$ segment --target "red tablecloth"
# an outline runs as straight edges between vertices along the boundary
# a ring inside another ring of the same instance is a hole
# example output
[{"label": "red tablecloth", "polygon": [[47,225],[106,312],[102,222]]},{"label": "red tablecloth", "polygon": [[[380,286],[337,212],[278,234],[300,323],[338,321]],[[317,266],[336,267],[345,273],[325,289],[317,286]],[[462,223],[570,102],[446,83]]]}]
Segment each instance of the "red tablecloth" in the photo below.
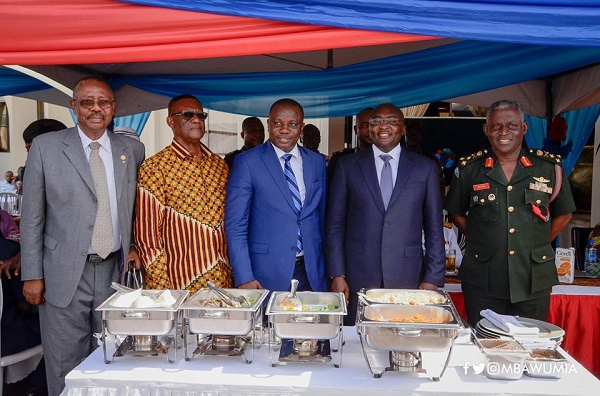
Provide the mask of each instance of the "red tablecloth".
[{"label": "red tablecloth", "polygon": [[[600,336],[597,330],[600,328],[600,295],[579,295],[551,294],[550,310],[547,321],[560,327],[565,330],[565,338],[560,346],[597,377],[600,378]],[[464,305],[464,295],[460,292],[449,292],[459,314],[466,319]],[[448,283],[456,283],[454,279]]]}]

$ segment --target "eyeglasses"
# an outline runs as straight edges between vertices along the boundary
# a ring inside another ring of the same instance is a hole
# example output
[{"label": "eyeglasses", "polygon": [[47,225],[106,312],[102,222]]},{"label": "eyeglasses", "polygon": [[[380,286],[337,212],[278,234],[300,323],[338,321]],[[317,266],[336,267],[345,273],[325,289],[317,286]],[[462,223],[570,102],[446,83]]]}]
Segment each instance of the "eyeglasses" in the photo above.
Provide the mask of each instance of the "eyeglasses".
[{"label": "eyeglasses", "polygon": [[185,111],[182,112],[174,113],[169,116],[181,116],[187,121],[191,120],[194,116],[197,116],[200,120],[204,120],[208,117],[208,113],[206,112]]},{"label": "eyeglasses", "polygon": [[114,101],[112,100],[104,99],[100,99],[96,101],[92,99],[83,99],[78,101],[79,106],[86,109],[92,109],[97,102],[98,107],[105,109],[109,108]]},{"label": "eyeglasses", "polygon": [[296,122],[290,122],[286,124],[280,121],[272,121],[271,124],[272,128],[277,130],[283,128],[284,126],[291,130],[295,130],[299,129],[300,125],[300,123]]},{"label": "eyeglasses", "polygon": [[368,121],[371,126],[377,126],[384,125],[384,124],[392,126],[396,126],[402,123],[404,120],[397,118],[385,118],[387,119],[379,118],[374,118]]}]

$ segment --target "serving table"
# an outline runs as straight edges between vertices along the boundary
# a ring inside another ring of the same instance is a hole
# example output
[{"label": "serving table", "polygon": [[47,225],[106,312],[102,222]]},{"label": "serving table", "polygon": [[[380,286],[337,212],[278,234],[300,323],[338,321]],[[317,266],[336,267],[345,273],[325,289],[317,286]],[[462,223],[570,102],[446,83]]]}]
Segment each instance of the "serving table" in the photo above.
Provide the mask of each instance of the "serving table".
[{"label": "serving table", "polygon": [[[550,308],[547,321],[564,329],[566,333],[561,346],[572,356],[597,377],[600,378],[600,337],[597,332],[600,325],[600,278],[575,278],[573,285],[562,283],[553,287],[550,302]],[[461,290],[460,281],[454,277],[446,277],[446,285],[444,289],[448,292],[461,316],[466,319],[464,307],[464,298]]]},{"label": "serving table", "polygon": [[596,395],[600,389],[600,381],[567,354],[568,360],[573,363],[573,369],[561,379],[544,379],[527,377],[514,381],[488,379],[482,374],[475,374],[472,366],[483,362],[484,358],[479,349],[468,341],[468,336],[461,336],[455,344],[448,367],[439,382],[431,381],[427,374],[391,372],[378,379],[373,378],[366,365],[355,327],[344,327],[344,359],[341,368],[336,368],[331,365],[314,363],[297,363],[271,367],[266,344],[257,350],[252,364],[245,364],[241,360],[218,356],[208,356],[185,362],[181,353],[173,365],[166,364],[164,357],[125,358],[107,365],[103,363],[101,349],[97,350],[66,376],[66,387],[62,396],[137,396],[264,395],[399,395],[403,394],[416,395],[454,394],[459,395],[479,394],[494,395],[518,394],[523,395]]}]

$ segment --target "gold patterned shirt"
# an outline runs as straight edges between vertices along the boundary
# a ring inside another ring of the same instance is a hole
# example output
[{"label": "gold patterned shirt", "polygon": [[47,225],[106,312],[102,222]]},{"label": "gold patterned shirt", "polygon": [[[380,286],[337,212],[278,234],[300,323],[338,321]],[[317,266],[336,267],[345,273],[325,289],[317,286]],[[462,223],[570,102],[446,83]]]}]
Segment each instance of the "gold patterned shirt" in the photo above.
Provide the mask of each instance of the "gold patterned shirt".
[{"label": "gold patterned shirt", "polygon": [[228,168],[224,160],[202,145],[203,160],[199,160],[174,139],[172,144],[145,161],[139,169],[135,227],[135,237],[137,251],[146,269],[146,287],[150,289],[187,289],[192,293],[205,286],[209,279],[223,287],[232,287],[232,270],[228,259],[224,228],[224,209]]}]

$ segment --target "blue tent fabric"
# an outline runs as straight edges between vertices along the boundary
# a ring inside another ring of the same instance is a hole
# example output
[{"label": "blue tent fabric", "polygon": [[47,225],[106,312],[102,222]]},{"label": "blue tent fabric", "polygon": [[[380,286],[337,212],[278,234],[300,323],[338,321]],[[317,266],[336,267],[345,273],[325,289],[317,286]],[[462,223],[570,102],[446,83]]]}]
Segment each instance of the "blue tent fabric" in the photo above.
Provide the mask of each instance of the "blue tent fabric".
[{"label": "blue tent fabric", "polygon": [[114,126],[121,126],[128,127],[134,129],[139,136],[142,132],[145,125],[150,115],[150,111],[126,116],[116,117],[114,120]]},{"label": "blue tent fabric", "polygon": [[437,36],[452,38],[528,44],[571,46],[600,46],[600,3],[596,0],[413,0],[409,2],[400,2],[392,0],[297,0],[293,1],[271,0],[185,0],[121,0],[129,3],[229,15],[259,18],[319,25]]},{"label": "blue tent fabric", "polygon": [[0,96],[14,95],[48,89],[52,87],[36,79],[26,75],[18,71],[2,67],[0,67]]},{"label": "blue tent fabric", "polygon": [[184,93],[196,95],[207,108],[246,115],[267,116],[270,104],[283,97],[291,97],[303,105],[306,117],[338,117],[354,114],[363,108],[390,101],[400,107],[437,101],[491,89],[562,72],[570,69],[600,62],[600,48],[561,48],[558,56],[555,47],[464,41],[452,44],[333,69],[295,72],[177,75],[138,75],[118,76],[111,84],[128,84],[144,90],[168,97]]},{"label": "blue tent fabric", "polygon": [[[564,113],[563,116],[567,123],[568,128],[567,131],[566,142],[573,141],[572,151],[563,159],[563,166],[568,176],[571,173],[580,155],[594,128],[595,123],[600,115],[600,104]],[[548,125],[547,120],[544,118],[530,116],[526,116],[526,121],[529,127],[525,139],[529,147],[535,149],[542,148],[544,139],[546,136]]]},{"label": "blue tent fabric", "polygon": [[[115,117],[113,120],[113,125],[118,126],[128,127],[134,129],[139,136],[140,136],[150,115],[150,111],[126,116],[119,117]],[[73,110],[69,108],[70,114],[74,123],[77,124],[77,118]]]}]

